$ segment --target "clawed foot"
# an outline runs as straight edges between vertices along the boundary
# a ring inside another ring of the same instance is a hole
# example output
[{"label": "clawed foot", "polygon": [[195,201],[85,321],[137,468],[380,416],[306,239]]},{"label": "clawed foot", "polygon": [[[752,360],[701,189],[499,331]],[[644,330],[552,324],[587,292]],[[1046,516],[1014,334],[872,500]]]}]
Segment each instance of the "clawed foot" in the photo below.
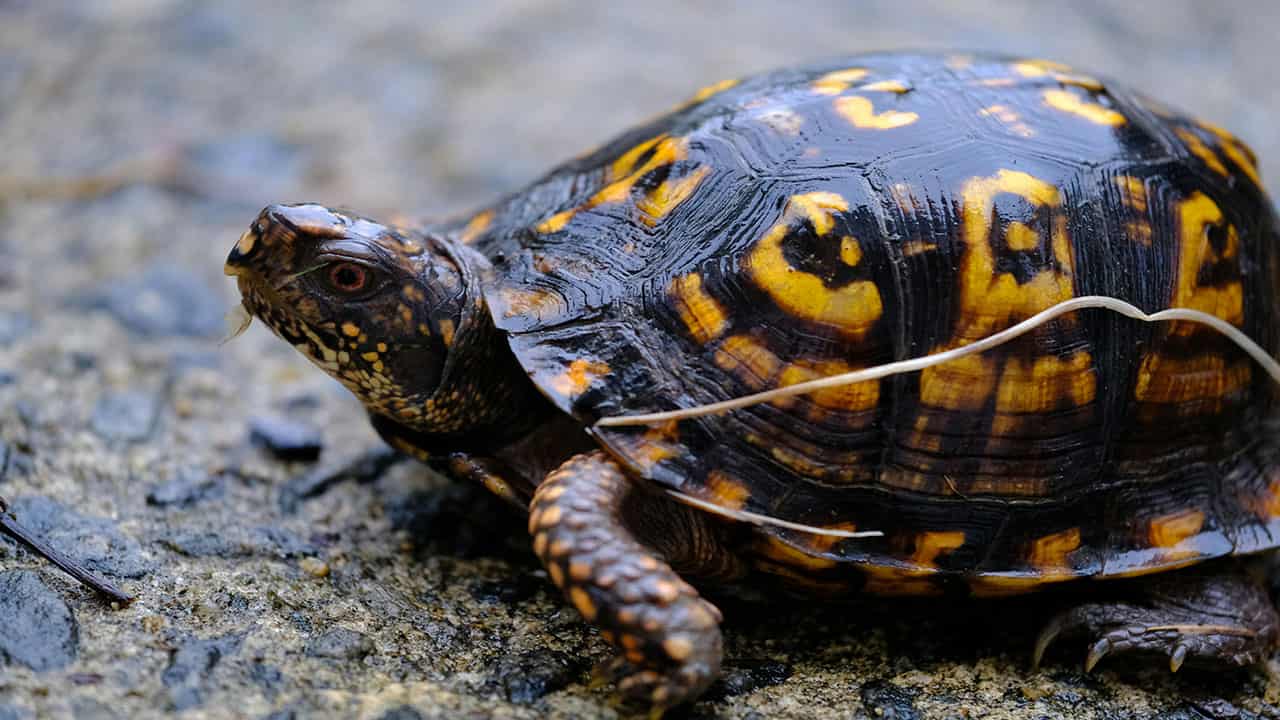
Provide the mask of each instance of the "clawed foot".
[{"label": "clawed foot", "polygon": [[1266,592],[1246,574],[1233,569],[1226,572],[1198,572],[1174,573],[1151,582],[1144,590],[1143,602],[1088,603],[1069,610],[1052,619],[1038,637],[1033,657],[1033,667],[1038,667],[1046,649],[1061,635],[1086,635],[1091,641],[1083,664],[1086,672],[1091,671],[1105,656],[1133,652],[1166,656],[1170,670],[1176,673],[1188,659],[1202,663],[1243,667],[1264,662],[1274,647],[1280,620]]}]

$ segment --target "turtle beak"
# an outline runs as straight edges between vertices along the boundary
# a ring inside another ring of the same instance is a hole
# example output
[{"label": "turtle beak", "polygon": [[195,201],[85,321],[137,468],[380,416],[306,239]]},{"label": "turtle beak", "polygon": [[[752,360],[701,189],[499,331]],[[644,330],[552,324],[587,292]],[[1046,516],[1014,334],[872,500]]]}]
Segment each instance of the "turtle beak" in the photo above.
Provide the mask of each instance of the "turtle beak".
[{"label": "turtle beak", "polygon": [[259,239],[257,231],[253,228],[249,228],[240,238],[230,253],[224,265],[224,275],[238,277],[247,272],[249,268],[248,259],[256,248]]}]

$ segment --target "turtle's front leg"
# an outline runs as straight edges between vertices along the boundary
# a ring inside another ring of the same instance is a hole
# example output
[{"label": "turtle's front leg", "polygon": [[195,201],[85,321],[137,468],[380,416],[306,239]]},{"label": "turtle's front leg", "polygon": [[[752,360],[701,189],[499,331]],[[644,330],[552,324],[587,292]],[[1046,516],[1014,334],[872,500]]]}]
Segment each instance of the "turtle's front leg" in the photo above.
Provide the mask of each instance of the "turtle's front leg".
[{"label": "turtle's front leg", "polygon": [[1133,597],[1115,601],[1087,603],[1068,610],[1051,620],[1038,639],[1033,660],[1037,666],[1046,648],[1060,635],[1086,635],[1090,642],[1084,668],[1089,672],[1104,656],[1137,651],[1168,656],[1170,669],[1176,672],[1188,658],[1206,663],[1246,666],[1264,662],[1275,647],[1280,629],[1280,617],[1266,590],[1234,560],[1135,581]]},{"label": "turtle's front leg", "polygon": [[601,628],[602,635],[622,655],[615,664],[619,690],[627,697],[646,702],[658,711],[693,699],[702,693],[719,674],[721,659],[720,612],[671,569],[673,564],[687,571],[731,575],[737,570],[705,518],[673,502],[667,502],[633,481],[605,454],[598,451],[575,456],[549,475],[534,494],[529,522],[534,548],[552,578],[585,619]]}]

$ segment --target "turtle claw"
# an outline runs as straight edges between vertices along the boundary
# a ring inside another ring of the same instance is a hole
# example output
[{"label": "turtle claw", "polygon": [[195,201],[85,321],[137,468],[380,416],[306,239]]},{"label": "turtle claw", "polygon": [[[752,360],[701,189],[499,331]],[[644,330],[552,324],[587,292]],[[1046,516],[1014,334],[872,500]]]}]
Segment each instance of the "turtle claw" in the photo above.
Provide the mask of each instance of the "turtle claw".
[{"label": "turtle claw", "polygon": [[1169,657],[1169,665],[1171,673],[1177,673],[1182,666],[1188,655],[1190,647],[1184,642],[1179,642],[1172,650]]},{"label": "turtle claw", "polygon": [[1098,640],[1091,646],[1084,662],[1084,669],[1086,673],[1091,672],[1101,659],[1107,655],[1112,649],[1112,642],[1105,637]]}]

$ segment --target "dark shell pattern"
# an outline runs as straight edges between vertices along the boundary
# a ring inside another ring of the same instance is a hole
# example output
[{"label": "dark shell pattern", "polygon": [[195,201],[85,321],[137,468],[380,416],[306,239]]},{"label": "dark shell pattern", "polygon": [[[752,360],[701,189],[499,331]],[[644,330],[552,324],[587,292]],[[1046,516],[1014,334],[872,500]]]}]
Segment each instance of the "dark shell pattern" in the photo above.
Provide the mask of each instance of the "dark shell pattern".
[{"label": "dark shell pattern", "polygon": [[[677,108],[448,230],[493,260],[484,288],[494,318],[533,380],[554,403],[589,425],[600,417],[686,408],[967,344],[1077,295],[1112,295],[1150,312],[1173,306],[1199,309],[1235,324],[1274,355],[1280,341],[1274,288],[1280,287],[1280,228],[1249,149],[1223,129],[1188,117],[1120,86],[1051,62],[990,56],[865,55],[714,85]],[[595,428],[598,441],[637,475],[715,505],[839,531],[882,531],[881,537],[844,538],[765,526],[749,542],[758,567],[812,590],[923,594],[956,590],[996,596],[1073,578],[1130,576],[1275,547],[1280,539],[1280,458],[1269,379],[1240,349],[1210,329],[1190,323],[1145,324],[1098,309],[1061,317],[1008,345],[923,371],[814,393],[713,416],[643,427]]]}]

